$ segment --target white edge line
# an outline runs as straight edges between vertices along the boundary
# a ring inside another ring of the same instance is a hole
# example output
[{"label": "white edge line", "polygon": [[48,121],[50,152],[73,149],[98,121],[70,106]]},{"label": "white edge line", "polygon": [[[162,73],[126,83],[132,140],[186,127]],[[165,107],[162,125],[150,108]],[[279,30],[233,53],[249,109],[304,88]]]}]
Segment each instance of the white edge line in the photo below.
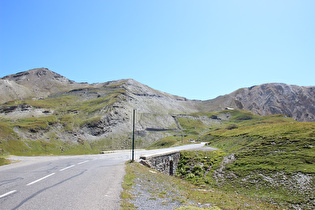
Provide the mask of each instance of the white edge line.
[{"label": "white edge line", "polygon": [[69,166],[58,171],[61,171],[59,172],[66,170],[75,166],[76,165],[73,165]]},{"label": "white edge line", "polygon": [[9,195],[14,193],[18,191],[16,190],[12,190],[14,191],[11,191],[2,195],[0,195],[0,198],[2,198]]},{"label": "white edge line", "polygon": [[79,165],[90,161],[88,160],[84,161],[76,164]]},{"label": "white edge line", "polygon": [[56,173],[51,173],[53,174],[50,174],[46,176],[32,182],[26,185],[29,186],[38,182],[51,176],[55,174]]}]

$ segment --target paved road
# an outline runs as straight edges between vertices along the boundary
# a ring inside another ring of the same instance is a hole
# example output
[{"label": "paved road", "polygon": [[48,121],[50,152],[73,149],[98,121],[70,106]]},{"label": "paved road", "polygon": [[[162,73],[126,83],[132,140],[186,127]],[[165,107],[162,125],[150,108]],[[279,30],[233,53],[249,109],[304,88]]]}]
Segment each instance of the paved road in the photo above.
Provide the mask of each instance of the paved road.
[{"label": "paved road", "polygon": [[[125,173],[124,168],[125,162],[130,159],[130,151],[120,151],[120,152],[98,155],[60,156],[30,157],[14,157],[21,160],[21,162],[3,166],[0,167],[0,209],[33,209],[109,209],[119,209],[120,205],[120,200],[121,184]],[[203,144],[186,145],[186,146],[157,150],[143,151],[135,151],[136,159],[141,155],[146,155],[175,150],[183,150],[192,149],[203,146]]]}]

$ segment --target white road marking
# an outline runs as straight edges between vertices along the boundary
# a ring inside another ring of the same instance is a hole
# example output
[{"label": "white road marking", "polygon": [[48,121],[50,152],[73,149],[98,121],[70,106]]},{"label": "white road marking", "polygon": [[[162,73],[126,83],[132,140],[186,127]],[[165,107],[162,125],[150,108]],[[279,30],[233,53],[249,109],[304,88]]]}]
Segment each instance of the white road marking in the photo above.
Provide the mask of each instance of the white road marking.
[{"label": "white road marking", "polygon": [[29,186],[38,182],[51,176],[55,174],[56,173],[51,173],[53,174],[50,174],[46,176],[32,182],[26,185]]},{"label": "white road marking", "polygon": [[77,164],[79,165],[90,161],[88,160],[78,163]]},{"label": "white road marking", "polygon": [[14,190],[12,191],[11,191],[2,195],[0,195],[0,198],[2,198],[9,195],[14,193],[18,191]]},{"label": "white road marking", "polygon": [[69,166],[58,171],[63,171],[73,167],[76,165],[72,165],[70,166]]}]

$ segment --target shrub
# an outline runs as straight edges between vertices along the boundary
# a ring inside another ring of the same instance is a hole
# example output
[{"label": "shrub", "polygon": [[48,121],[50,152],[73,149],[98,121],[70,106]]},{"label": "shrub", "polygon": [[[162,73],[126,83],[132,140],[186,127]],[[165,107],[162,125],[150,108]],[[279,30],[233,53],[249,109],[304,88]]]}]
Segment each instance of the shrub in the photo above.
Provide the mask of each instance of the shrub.
[{"label": "shrub", "polygon": [[226,128],[227,130],[231,130],[239,128],[238,127],[238,126],[234,124],[230,124],[232,125],[228,125]]},{"label": "shrub", "polygon": [[190,174],[187,174],[186,179],[194,179],[195,177],[196,176],[192,173],[188,173]]}]

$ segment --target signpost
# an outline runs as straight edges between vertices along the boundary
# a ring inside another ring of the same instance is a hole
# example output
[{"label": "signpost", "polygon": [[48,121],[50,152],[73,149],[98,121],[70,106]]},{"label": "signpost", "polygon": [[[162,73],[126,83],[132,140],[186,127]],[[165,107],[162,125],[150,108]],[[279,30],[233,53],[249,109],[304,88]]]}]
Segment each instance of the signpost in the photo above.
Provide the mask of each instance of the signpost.
[{"label": "signpost", "polygon": [[135,142],[135,111],[137,110],[133,109],[133,127],[132,142],[132,163],[134,160],[134,156]]}]

